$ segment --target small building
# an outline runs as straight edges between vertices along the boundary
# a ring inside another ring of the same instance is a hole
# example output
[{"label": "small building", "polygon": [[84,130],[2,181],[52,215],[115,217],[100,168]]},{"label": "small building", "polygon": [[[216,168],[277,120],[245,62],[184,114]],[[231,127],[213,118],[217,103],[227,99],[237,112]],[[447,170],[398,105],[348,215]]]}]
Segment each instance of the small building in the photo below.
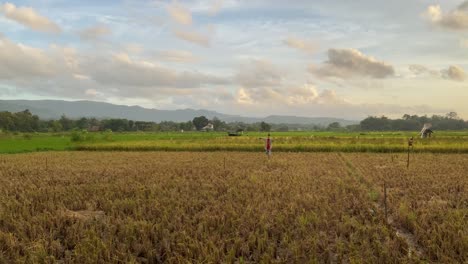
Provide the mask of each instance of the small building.
[{"label": "small building", "polygon": [[431,137],[433,132],[430,128],[432,127],[432,124],[428,123],[425,123],[420,133],[421,138],[429,138]]},{"label": "small building", "polygon": [[422,138],[431,138],[433,133],[434,133],[431,129],[427,129],[423,131],[421,135]]},{"label": "small building", "polygon": [[214,129],[214,125],[212,123],[208,123],[205,127],[202,128],[202,131],[213,131]]}]

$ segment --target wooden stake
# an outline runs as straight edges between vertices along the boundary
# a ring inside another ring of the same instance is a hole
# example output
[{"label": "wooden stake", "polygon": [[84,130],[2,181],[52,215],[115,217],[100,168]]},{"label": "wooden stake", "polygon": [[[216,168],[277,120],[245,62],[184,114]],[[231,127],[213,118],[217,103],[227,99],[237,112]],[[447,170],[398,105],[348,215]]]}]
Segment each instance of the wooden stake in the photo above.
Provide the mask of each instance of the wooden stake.
[{"label": "wooden stake", "polygon": [[408,146],[407,162],[407,170],[409,168],[410,162],[410,146]]},{"label": "wooden stake", "polygon": [[407,169],[409,169],[410,161],[410,151],[413,147],[413,143],[414,139],[412,136],[408,141],[408,150],[407,165]]},{"label": "wooden stake", "polygon": [[226,170],[226,157],[224,157],[224,170]]},{"label": "wooden stake", "polygon": [[387,203],[387,193],[386,182],[384,182],[384,202],[385,218],[385,223],[388,224],[388,218]]}]

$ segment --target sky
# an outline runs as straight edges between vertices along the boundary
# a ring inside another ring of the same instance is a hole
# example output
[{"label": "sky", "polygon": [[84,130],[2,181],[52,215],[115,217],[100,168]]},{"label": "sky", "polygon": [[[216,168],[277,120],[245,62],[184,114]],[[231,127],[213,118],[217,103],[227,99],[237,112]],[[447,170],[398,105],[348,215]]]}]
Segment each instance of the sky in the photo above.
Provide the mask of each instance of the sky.
[{"label": "sky", "polygon": [[32,99],[89,100],[162,109],[204,109],[247,116],[290,115],[313,117],[338,117],[352,119],[383,115],[400,118],[403,114],[434,115],[455,111],[463,118],[468,118],[468,1],[452,0],[435,1],[421,0],[329,0],[325,1],[303,0],[98,0],[24,0],[20,1],[0,2],[0,99]]}]

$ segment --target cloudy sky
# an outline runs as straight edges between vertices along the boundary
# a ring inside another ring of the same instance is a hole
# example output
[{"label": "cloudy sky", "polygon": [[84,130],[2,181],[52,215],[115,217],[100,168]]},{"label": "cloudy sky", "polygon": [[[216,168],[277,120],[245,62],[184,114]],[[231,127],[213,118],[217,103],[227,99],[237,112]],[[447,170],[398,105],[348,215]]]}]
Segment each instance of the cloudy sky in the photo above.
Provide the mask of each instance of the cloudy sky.
[{"label": "cloudy sky", "polygon": [[414,114],[442,114],[452,111],[458,112],[461,117],[468,118],[468,1],[454,0],[352,0],[329,0],[325,1],[303,0],[286,1],[280,0],[79,0],[25,0],[0,3],[0,99],[46,99],[91,100],[164,109],[201,108],[232,114],[259,116],[275,114],[309,116],[328,116],[358,119],[371,115],[401,116],[405,113]]}]

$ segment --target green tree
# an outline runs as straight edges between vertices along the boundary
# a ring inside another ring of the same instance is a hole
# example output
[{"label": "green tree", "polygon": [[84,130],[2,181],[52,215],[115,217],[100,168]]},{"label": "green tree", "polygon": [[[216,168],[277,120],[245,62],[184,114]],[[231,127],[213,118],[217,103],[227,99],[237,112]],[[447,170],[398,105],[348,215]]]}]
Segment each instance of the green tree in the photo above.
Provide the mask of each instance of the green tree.
[{"label": "green tree", "polygon": [[76,123],[76,127],[82,130],[85,129],[87,129],[89,127],[89,123],[88,119],[83,117],[83,118],[80,119],[75,122]]},{"label": "green tree", "polygon": [[73,127],[73,120],[72,120],[68,118],[64,115],[62,115],[59,121],[61,125],[63,130],[66,131],[71,130]]},{"label": "green tree", "polygon": [[16,130],[15,121],[13,116],[12,113],[8,112],[0,112],[0,129],[7,131],[12,131]]},{"label": "green tree", "polygon": [[106,130],[109,129],[113,131],[128,131],[129,128],[128,121],[127,119],[108,119],[102,121],[103,128]]},{"label": "green tree", "polygon": [[179,124],[179,128],[180,130],[189,131],[193,130],[194,125],[193,125],[192,121],[187,121],[189,122],[183,122]]},{"label": "green tree", "polygon": [[390,120],[386,117],[385,116],[379,117],[372,117],[372,116],[365,119],[360,122],[361,127],[363,130],[372,131],[382,131],[391,130],[391,124]]},{"label": "green tree", "polygon": [[340,123],[338,122],[332,122],[334,123],[330,123],[327,128],[327,130],[333,131],[340,130],[342,127]]},{"label": "green tree", "polygon": [[208,125],[209,121],[205,116],[201,116],[199,117],[195,117],[192,121],[193,124],[197,130],[200,130],[207,125]]},{"label": "green tree", "polygon": [[59,121],[55,120],[53,121],[52,121],[50,129],[54,132],[61,132],[63,129],[62,125]]},{"label": "green tree", "polygon": [[278,131],[283,132],[287,132],[289,131],[289,127],[286,125],[282,125],[278,127],[277,130]]},{"label": "green tree", "polygon": [[134,129],[135,122],[133,120],[129,120],[128,122],[128,126],[130,131],[133,131]]},{"label": "green tree", "polygon": [[261,122],[260,125],[260,130],[264,132],[269,132],[271,129],[271,125],[265,122]]},{"label": "green tree", "polygon": [[446,114],[446,117],[449,119],[458,119],[458,114],[455,112],[450,112]]},{"label": "green tree", "polygon": [[222,121],[216,117],[214,117],[212,121],[213,127],[214,125],[214,130],[217,131],[221,131],[226,130],[226,123],[223,121]]}]

